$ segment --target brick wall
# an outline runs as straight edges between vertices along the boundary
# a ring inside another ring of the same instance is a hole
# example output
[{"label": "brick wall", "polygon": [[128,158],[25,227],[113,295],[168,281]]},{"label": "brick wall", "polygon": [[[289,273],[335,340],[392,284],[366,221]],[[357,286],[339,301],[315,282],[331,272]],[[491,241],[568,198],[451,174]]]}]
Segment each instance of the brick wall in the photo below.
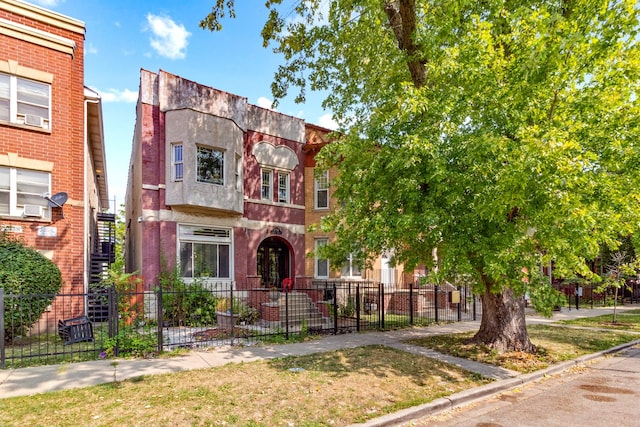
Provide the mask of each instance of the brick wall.
[{"label": "brick wall", "polygon": [[[84,190],[85,186],[84,167],[85,156],[84,137],[84,72],[83,53],[84,34],[0,10],[0,18],[27,26],[74,41],[77,46],[73,55],[0,34],[0,61],[17,61],[18,65],[53,74],[53,81],[51,85],[51,116],[50,131],[31,129],[0,122],[0,154],[16,153],[20,158],[52,162],[51,189],[52,194],[64,191],[70,196],[64,207],[64,219],[57,208],[52,210],[52,221],[26,220],[19,218],[0,218],[0,224],[21,226],[23,231],[17,234],[29,245],[50,255],[61,271],[65,286],[62,291],[83,291],[85,258],[84,245]],[[55,237],[43,237],[38,235],[38,226],[46,226],[55,231]]]}]

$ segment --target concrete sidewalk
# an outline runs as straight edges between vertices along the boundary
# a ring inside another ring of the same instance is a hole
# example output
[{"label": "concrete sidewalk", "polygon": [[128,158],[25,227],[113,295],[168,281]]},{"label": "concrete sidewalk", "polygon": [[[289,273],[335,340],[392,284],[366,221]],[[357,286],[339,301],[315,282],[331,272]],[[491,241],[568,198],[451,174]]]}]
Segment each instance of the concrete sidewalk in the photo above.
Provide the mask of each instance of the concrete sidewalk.
[{"label": "concrete sidewalk", "polygon": [[[324,336],[317,340],[301,343],[268,346],[220,347],[205,351],[192,351],[175,357],[151,359],[115,359],[13,369],[0,370],[0,398],[37,394],[66,389],[84,387],[143,376],[220,366],[230,363],[237,363],[322,352],[373,344],[385,345],[421,355],[436,358],[497,380],[487,386],[474,389],[430,403],[430,410],[460,404],[462,400],[471,400],[514,387],[526,381],[533,381],[552,372],[557,372],[584,361],[584,357],[534,374],[522,375],[512,371],[467,360],[444,355],[427,349],[408,345],[402,341],[410,338],[438,334],[445,334],[478,330],[479,321],[473,321],[385,332],[371,332]],[[612,313],[612,308],[569,310],[565,308],[549,319],[533,314],[527,316],[527,323],[543,323],[566,319],[595,316]],[[618,307],[619,312],[640,308],[640,304]],[[376,423],[382,421],[373,421],[368,425],[385,425]],[[588,358],[598,357],[602,354],[595,354]],[[424,410],[424,406],[413,410]]]}]

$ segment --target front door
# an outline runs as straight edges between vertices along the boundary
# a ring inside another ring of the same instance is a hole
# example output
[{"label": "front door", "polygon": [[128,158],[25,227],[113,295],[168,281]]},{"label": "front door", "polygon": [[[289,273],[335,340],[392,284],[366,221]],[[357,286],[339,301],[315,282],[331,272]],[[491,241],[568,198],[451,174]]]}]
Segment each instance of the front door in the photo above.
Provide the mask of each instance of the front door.
[{"label": "front door", "polygon": [[261,279],[262,285],[266,287],[276,287],[281,290],[282,285],[282,281],[286,278],[290,277],[290,254],[287,246],[282,239],[275,237],[269,237],[262,242],[258,248],[257,257],[257,272]]}]

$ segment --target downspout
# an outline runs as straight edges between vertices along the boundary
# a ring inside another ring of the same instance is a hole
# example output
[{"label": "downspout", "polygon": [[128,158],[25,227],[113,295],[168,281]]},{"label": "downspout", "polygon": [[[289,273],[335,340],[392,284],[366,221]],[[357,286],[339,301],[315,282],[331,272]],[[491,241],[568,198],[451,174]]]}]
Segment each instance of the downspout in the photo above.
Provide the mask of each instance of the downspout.
[{"label": "downspout", "polygon": [[[87,162],[89,158],[88,147],[88,104],[89,100],[85,98],[84,103],[84,141],[83,182],[83,193],[84,207],[83,230],[84,233],[83,238],[83,283],[84,293],[87,294],[89,290],[88,288],[89,276],[89,258],[88,237],[89,233],[88,224],[89,213],[88,192],[88,181]],[[88,315],[87,301],[85,301],[85,315]]]}]

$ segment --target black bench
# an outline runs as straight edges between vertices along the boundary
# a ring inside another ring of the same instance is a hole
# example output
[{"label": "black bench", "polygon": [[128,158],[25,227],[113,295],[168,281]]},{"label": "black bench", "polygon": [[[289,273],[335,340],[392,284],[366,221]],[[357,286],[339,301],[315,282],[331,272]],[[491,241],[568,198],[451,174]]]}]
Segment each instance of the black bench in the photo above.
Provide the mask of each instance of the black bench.
[{"label": "black bench", "polygon": [[94,341],[92,324],[87,316],[81,316],[77,317],[58,321],[58,333],[61,339],[64,341],[64,345],[88,341]]}]

